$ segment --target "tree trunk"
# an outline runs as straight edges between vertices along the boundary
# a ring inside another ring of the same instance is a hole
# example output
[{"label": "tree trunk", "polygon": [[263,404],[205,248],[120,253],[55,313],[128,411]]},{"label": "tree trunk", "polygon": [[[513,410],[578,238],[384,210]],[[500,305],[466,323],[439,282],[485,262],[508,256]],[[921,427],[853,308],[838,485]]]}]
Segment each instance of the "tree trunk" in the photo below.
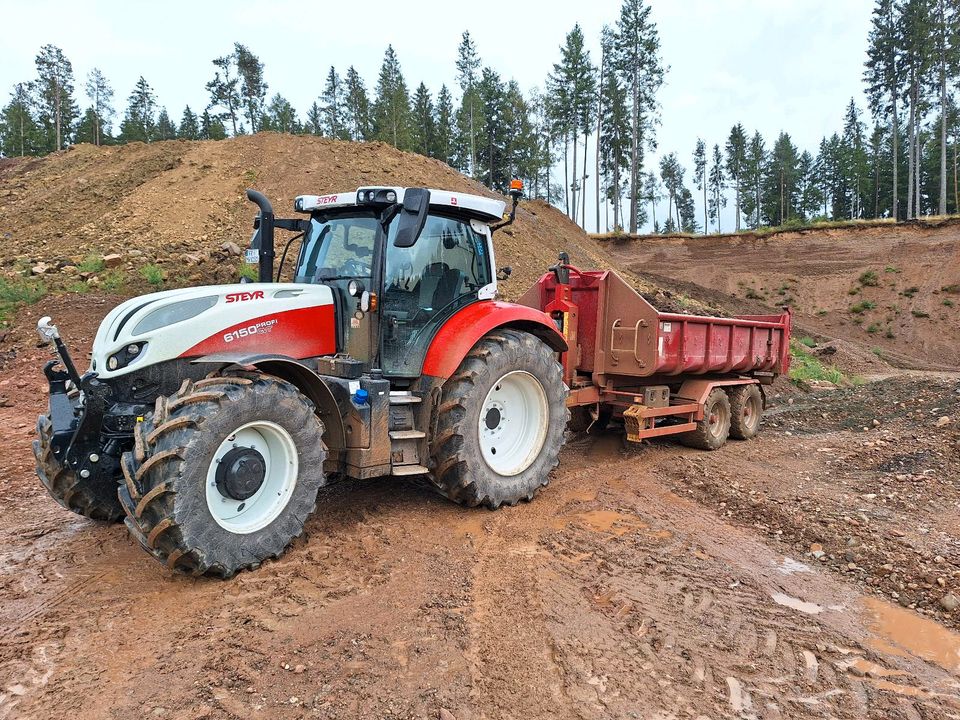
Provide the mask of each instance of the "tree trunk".
[{"label": "tree trunk", "polygon": [[632,82],[632,123],[631,156],[630,208],[630,215],[629,232],[634,235],[637,231],[637,215],[639,164],[639,80],[638,71],[634,67]]},{"label": "tree trunk", "polygon": [[940,177],[938,215],[946,215],[946,198],[947,194],[946,187],[947,180],[946,165],[946,125],[947,103],[946,76],[946,27],[944,13],[944,0],[938,0],[940,40],[940,97],[941,119],[940,156]]},{"label": "tree trunk", "polygon": [[[703,189],[704,211],[704,226],[703,233],[704,235],[708,234],[708,214],[707,191],[707,174],[706,165],[704,166]],[[719,217],[719,207],[718,209],[718,219]]]},{"label": "tree trunk", "polygon": [[579,207],[578,200],[578,185],[577,160],[578,140],[575,126],[572,131],[573,148],[572,167],[572,181],[571,185],[572,207],[573,212],[571,218],[576,224]]},{"label": "tree trunk", "polygon": [[914,160],[915,138],[914,134],[915,128],[915,85],[914,70],[911,70],[911,84],[909,96],[910,105],[909,109],[908,128],[908,188],[907,211],[907,220],[914,219]]},{"label": "tree trunk", "polygon": [[892,217],[895,222],[898,220],[898,166],[899,159],[898,155],[899,141],[899,121],[897,107],[897,89],[895,85],[891,90],[892,108],[893,117],[891,125],[893,133],[892,144]]},{"label": "tree trunk", "polygon": [[[736,211],[735,226],[736,230],[739,234],[741,227],[741,218],[740,203],[741,189],[740,172],[738,172],[735,178],[735,213]],[[719,209],[718,211],[718,218],[719,216]]]},{"label": "tree trunk", "polygon": [[957,141],[955,136],[953,147],[953,166],[954,206],[953,210],[955,214],[960,212],[960,194],[958,194],[958,177],[957,179],[958,164]]},{"label": "tree trunk", "polygon": [[583,180],[581,186],[581,215],[582,221],[581,226],[586,232],[586,197],[587,193],[586,188],[586,183],[588,178],[587,169],[588,133],[585,126],[584,139],[583,175],[582,173]]},{"label": "tree trunk", "polygon": [[600,174],[600,146],[602,127],[602,110],[603,88],[606,58],[605,54],[601,53],[599,80],[597,87],[597,130],[595,146],[595,181],[596,203],[596,232],[600,233],[600,206],[601,200],[600,195],[601,191]]},{"label": "tree trunk", "polygon": [[564,189],[565,211],[568,216],[570,215],[569,178],[569,143],[566,134],[564,136]]},{"label": "tree trunk", "polygon": [[468,87],[468,93],[470,93],[470,142],[471,152],[470,169],[471,177],[476,177],[476,156],[475,139],[474,116],[474,100],[472,92],[472,82]]}]

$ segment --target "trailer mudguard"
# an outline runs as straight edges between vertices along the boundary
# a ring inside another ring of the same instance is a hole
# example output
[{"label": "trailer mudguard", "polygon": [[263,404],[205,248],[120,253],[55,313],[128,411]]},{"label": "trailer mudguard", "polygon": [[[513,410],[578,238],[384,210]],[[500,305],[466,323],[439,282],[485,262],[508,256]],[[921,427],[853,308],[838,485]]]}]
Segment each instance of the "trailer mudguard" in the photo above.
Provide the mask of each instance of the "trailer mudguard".
[{"label": "trailer mudguard", "polygon": [[282,355],[227,353],[220,353],[191,359],[191,364],[213,364],[224,366],[234,365],[252,367],[291,383],[314,403],[317,414],[324,423],[324,441],[334,457],[340,451],[345,448],[345,433],[342,415],[338,404],[332,392],[320,376],[310,368],[295,359]]},{"label": "trailer mudguard", "polygon": [[567,351],[567,342],[547,313],[527,306],[492,300],[471,303],[458,311],[445,322],[433,338],[426,354],[422,370],[422,375],[446,379],[452,375],[475,344],[485,335],[498,328],[511,328],[530,333],[541,339],[555,352]]}]

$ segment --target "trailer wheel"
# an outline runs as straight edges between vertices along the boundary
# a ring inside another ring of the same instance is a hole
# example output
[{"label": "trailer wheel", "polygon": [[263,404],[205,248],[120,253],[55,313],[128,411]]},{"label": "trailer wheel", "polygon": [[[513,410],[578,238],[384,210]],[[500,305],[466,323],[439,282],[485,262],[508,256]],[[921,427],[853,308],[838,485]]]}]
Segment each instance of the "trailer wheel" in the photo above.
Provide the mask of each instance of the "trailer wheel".
[{"label": "trailer wheel", "polygon": [[704,404],[703,419],[698,422],[696,429],[679,435],[679,440],[685,445],[706,450],[715,450],[724,445],[730,433],[731,423],[731,404],[727,393],[721,388],[714,388],[709,394]]},{"label": "trailer wheel", "polygon": [[70,467],[63,464],[54,454],[51,447],[52,425],[48,415],[39,415],[36,426],[38,438],[31,443],[36,460],[36,472],[42,483],[52,497],[63,507],[75,513],[97,521],[114,522],[123,517],[123,511],[117,498],[117,483],[112,479],[104,480],[102,475],[97,474],[85,479],[78,476]]},{"label": "trailer wheel", "polygon": [[484,505],[494,509],[503,504],[513,505],[522,499],[531,500],[537,491],[548,483],[550,471],[557,465],[569,415],[561,368],[551,350],[541,341],[528,333],[503,328],[488,334],[467,355],[456,372],[443,386],[435,435],[430,446],[434,467],[430,476],[440,492],[450,499],[469,506]]},{"label": "trailer wheel", "polygon": [[292,385],[272,377],[252,373],[243,376],[215,377],[195,382],[187,381],[175,395],[158,400],[155,411],[135,427],[135,450],[124,454],[121,462],[125,481],[119,492],[129,531],[152,556],[172,569],[196,575],[211,575],[227,578],[244,569],[257,567],[264,559],[279,557],[295,537],[301,536],[307,518],[315,509],[318,489],[325,483],[322,468],[327,451],[322,441],[323,428],[310,401]]},{"label": "trailer wheel", "polygon": [[729,392],[731,416],[730,431],[730,436],[737,439],[746,440],[753,438],[758,433],[763,409],[763,400],[758,386],[754,384],[731,387]]}]

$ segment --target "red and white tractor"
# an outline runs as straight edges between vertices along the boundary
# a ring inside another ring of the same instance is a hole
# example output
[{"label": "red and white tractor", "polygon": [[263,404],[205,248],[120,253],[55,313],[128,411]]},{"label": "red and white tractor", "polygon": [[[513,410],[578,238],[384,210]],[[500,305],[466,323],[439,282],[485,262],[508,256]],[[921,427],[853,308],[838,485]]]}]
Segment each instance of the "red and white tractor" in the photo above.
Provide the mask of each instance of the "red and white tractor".
[{"label": "red and white tractor", "polygon": [[[89,371],[80,376],[56,327],[45,317],[37,328],[59,355],[44,368],[50,385],[49,414],[39,417],[34,447],[39,477],[54,498],[67,509],[101,521],[121,519],[148,552],[174,570],[227,577],[282,553],[315,509],[318,490],[331,477],[428,476],[439,492],[458,503],[493,507],[532,498],[558,460],[568,416],[567,393],[557,355],[568,347],[553,318],[538,309],[498,301],[492,232],[513,220],[521,188],[516,186],[510,217],[504,222],[505,202],[466,194],[416,188],[370,187],[333,195],[297,197],[297,219],[276,219],[268,200],[253,190],[246,195],[260,207],[248,260],[259,263],[259,282],[179,289],[132,298],[108,313],[96,334]],[[274,228],[296,231],[283,254],[299,239],[292,282],[275,282]]]}]

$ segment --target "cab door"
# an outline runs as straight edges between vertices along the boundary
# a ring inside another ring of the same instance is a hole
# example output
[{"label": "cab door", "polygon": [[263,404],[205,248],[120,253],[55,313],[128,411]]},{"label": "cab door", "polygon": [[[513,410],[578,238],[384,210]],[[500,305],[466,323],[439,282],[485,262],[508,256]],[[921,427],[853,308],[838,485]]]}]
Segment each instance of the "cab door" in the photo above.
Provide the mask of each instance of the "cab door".
[{"label": "cab door", "polygon": [[386,375],[397,377],[418,377],[431,339],[442,324],[460,308],[479,299],[479,291],[492,283],[492,262],[489,256],[486,233],[476,230],[468,220],[431,212],[417,241],[412,247],[395,247],[392,232],[386,238],[383,290],[380,303],[381,366]]}]

